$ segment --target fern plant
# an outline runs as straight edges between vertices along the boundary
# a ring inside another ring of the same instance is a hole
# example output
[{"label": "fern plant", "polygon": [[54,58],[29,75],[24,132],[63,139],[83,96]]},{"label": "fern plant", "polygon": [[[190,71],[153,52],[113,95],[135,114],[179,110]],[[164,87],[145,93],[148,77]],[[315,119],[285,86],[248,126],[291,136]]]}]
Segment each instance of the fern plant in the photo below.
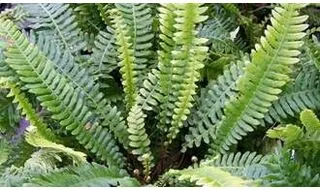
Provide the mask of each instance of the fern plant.
[{"label": "fern plant", "polygon": [[319,47],[317,22],[307,20],[309,13],[317,6],[302,4],[274,4],[270,6],[231,4],[202,4],[198,3],[178,4],[173,3],[163,4],[16,4],[10,8],[0,12],[0,147],[0,186],[241,186],[319,186],[318,135],[319,121],[316,116],[319,110]]}]

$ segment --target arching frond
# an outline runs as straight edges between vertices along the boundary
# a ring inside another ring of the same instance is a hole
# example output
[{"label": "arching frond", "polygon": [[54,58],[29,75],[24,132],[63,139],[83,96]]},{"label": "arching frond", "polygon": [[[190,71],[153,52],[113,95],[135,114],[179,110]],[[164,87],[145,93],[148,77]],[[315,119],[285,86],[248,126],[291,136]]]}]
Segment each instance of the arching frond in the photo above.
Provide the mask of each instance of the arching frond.
[{"label": "arching frond", "polygon": [[80,29],[76,20],[72,10],[68,4],[43,4],[40,3],[36,4],[24,4],[23,8],[27,15],[26,19],[29,23],[28,27],[29,27],[35,30],[39,33],[43,33],[48,36],[55,40],[59,47],[66,51],[69,55],[70,54],[76,53],[83,48],[86,44],[81,41]]},{"label": "arching frond", "polygon": [[267,161],[268,157],[269,156],[265,156],[255,153],[257,152],[248,152],[242,153],[238,152],[236,153],[224,154],[220,154],[212,158],[210,158],[206,159],[202,165],[205,166],[213,166],[229,172],[233,175],[243,177],[249,179],[255,179],[260,178],[264,176],[268,173],[267,169],[263,164]]},{"label": "arching frond", "polygon": [[194,108],[197,109],[196,110],[187,121],[190,125],[189,129],[189,133],[185,137],[185,142],[183,145],[183,151],[185,151],[187,147],[191,148],[195,144],[198,148],[203,140],[207,145],[212,141],[212,137],[214,137],[214,129],[216,124],[222,119],[223,113],[223,109],[226,103],[230,98],[235,96],[237,92],[236,89],[236,81],[243,75],[245,66],[247,66],[250,62],[249,60],[245,59],[236,63],[225,69],[223,74],[217,78],[217,80],[209,83],[201,95],[198,99],[198,106]]},{"label": "arching frond", "polygon": [[102,159],[107,161],[109,165],[113,165],[121,167],[124,165],[122,154],[119,151],[111,134],[108,129],[102,127],[96,123],[91,123],[93,114],[83,102],[83,96],[79,88],[75,88],[69,83],[67,79],[56,71],[52,62],[36,47],[29,43],[25,36],[21,33],[11,21],[1,19],[0,29],[9,37],[12,42],[11,46],[6,51],[7,60],[6,61],[11,68],[14,69],[19,76],[20,80],[24,83],[29,92],[35,94],[43,107],[47,108],[52,114],[52,118],[59,121],[62,126],[76,136],[77,140],[88,149],[90,150]]},{"label": "arching frond", "polygon": [[179,5],[175,4],[176,9],[175,12],[177,16],[174,20],[178,21],[174,25],[176,32],[174,32],[173,39],[176,45],[175,49],[172,51],[173,59],[171,62],[173,75],[172,76],[172,92],[177,98],[177,100],[171,108],[171,113],[170,110],[167,114],[172,113],[171,127],[168,130],[167,139],[168,137],[167,143],[170,144],[173,139],[175,139],[183,124],[190,112],[190,108],[192,107],[193,97],[196,93],[197,83],[200,77],[199,71],[203,66],[203,60],[205,59],[208,48],[202,44],[206,43],[206,39],[196,37],[198,31],[195,30],[196,24],[204,21],[207,17],[201,15],[205,12],[206,8],[198,4],[184,4]]},{"label": "arching frond", "polygon": [[126,141],[127,135],[123,131],[125,123],[118,110],[116,106],[111,106],[109,102],[105,99],[103,94],[100,91],[100,86],[95,81],[93,77],[87,72],[85,68],[81,68],[76,62],[74,57],[67,53],[61,52],[57,47],[55,43],[50,42],[51,38],[42,34],[38,35],[33,35],[31,32],[31,39],[33,43],[37,45],[40,49],[54,65],[55,69],[68,80],[68,81],[75,89],[79,89],[84,98],[83,102],[87,107],[91,108],[91,112],[95,113],[95,120],[97,121],[102,120],[101,124],[111,129],[115,136],[127,147],[127,143]]},{"label": "arching frond", "polygon": [[278,96],[281,91],[282,86],[288,82],[291,71],[291,66],[300,60],[296,58],[300,53],[299,49],[303,43],[301,40],[305,34],[303,31],[309,26],[303,23],[307,20],[307,16],[300,16],[298,11],[302,6],[293,4],[287,4],[273,9],[272,26],[268,26],[265,32],[265,37],[261,37],[261,45],[256,45],[256,50],[252,54],[252,63],[247,66],[245,73],[236,86],[240,92],[239,97],[234,98],[226,105],[224,117],[217,127],[212,147],[213,151],[226,152],[234,144],[249,132],[254,130],[255,126],[260,124],[259,120],[263,118],[265,113],[267,112],[272,102],[278,99]]},{"label": "arching frond", "polygon": [[8,88],[10,91],[8,95],[6,96],[10,97],[14,97],[13,102],[13,103],[17,103],[18,105],[17,109],[21,109],[22,115],[25,115],[27,120],[34,126],[36,126],[40,134],[45,138],[52,141],[58,140],[58,139],[48,127],[41,118],[35,111],[23,92],[21,92],[20,87],[15,85],[12,81],[9,80],[4,78],[0,78],[0,88]]},{"label": "arching frond", "polygon": [[139,182],[133,178],[129,177],[122,172],[116,169],[112,168],[108,168],[101,165],[95,164],[86,164],[76,167],[71,167],[57,171],[31,179],[30,183],[25,184],[25,186],[35,186],[68,187],[110,187],[121,186],[128,187],[139,186]]}]

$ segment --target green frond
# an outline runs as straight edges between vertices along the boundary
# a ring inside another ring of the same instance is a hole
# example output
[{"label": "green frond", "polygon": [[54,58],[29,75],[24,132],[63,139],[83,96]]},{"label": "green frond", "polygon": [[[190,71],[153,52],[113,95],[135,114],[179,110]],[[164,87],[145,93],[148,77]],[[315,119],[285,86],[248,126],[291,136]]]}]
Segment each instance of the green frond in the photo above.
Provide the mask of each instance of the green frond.
[{"label": "green frond", "polygon": [[9,144],[8,144],[7,140],[1,137],[0,138],[0,153],[1,151],[0,158],[0,166],[7,161],[9,156],[10,150]]},{"label": "green frond", "polygon": [[161,97],[159,90],[160,92],[159,76],[160,74],[158,69],[152,69],[150,73],[149,72],[142,86],[139,91],[139,95],[137,99],[137,104],[140,105],[142,110],[150,111],[156,109],[156,108],[159,104],[159,100],[160,100],[162,96]]},{"label": "green frond", "polygon": [[194,168],[179,170],[170,170],[169,173],[173,173],[177,175],[180,175],[179,180],[189,180],[196,183],[196,185],[204,186],[209,187],[237,187],[246,186],[247,182],[239,177],[233,176],[228,172],[222,170],[218,168],[211,166],[207,166],[205,167]]},{"label": "green frond", "polygon": [[288,151],[279,156],[275,156],[266,166],[269,174],[258,180],[258,181],[261,186],[284,187],[307,187],[305,186],[312,187],[320,187],[320,178],[318,173],[314,173],[311,167],[306,164],[302,164],[292,158]]},{"label": "green frond", "polygon": [[0,88],[4,87],[10,89],[10,93],[6,96],[10,97],[14,97],[13,101],[11,102],[19,104],[18,105],[17,110],[21,110],[21,114],[26,116],[26,118],[33,126],[37,127],[38,130],[41,135],[46,139],[53,141],[59,140],[48,127],[41,118],[36,112],[25,95],[20,89],[21,88],[10,81],[9,81],[4,78],[0,78]]},{"label": "green frond", "polygon": [[153,162],[153,157],[149,146],[151,142],[146,132],[144,120],[146,116],[143,112],[141,106],[137,105],[134,105],[131,109],[129,113],[129,115],[127,119],[128,123],[128,129],[127,129],[130,135],[129,136],[130,143],[129,144],[131,148],[133,148],[132,152],[134,155],[138,155],[138,160],[141,161],[144,167],[144,174],[149,177],[151,170],[151,168],[155,165],[151,162]]},{"label": "green frond", "polygon": [[100,16],[105,23],[105,24],[109,26],[110,24],[111,26],[111,21],[110,17],[111,19],[110,10],[116,7],[114,6],[116,5],[109,3],[104,4],[100,3],[97,3],[97,8],[100,14]]},{"label": "green frond", "polygon": [[309,53],[305,52],[300,58],[302,65],[301,64],[302,69],[298,74],[293,81],[292,87],[287,90],[280,96],[278,100],[274,101],[268,112],[261,121],[263,125],[272,124],[276,122],[280,122],[288,120],[288,119],[297,117],[300,112],[304,109],[309,108],[307,109],[318,110],[320,109],[320,95],[319,97],[320,90],[319,81],[320,77],[319,72],[315,66],[314,59]]},{"label": "green frond", "polygon": [[301,112],[300,117],[301,121],[305,128],[305,130],[295,125],[289,124],[284,127],[283,126],[268,130],[267,133],[268,137],[281,139],[285,143],[285,147],[289,149],[296,149],[298,156],[304,156],[308,158],[312,155],[316,155],[320,151],[319,146],[320,140],[319,142],[320,132],[320,122],[314,113],[310,110],[307,109]]},{"label": "green frond", "polygon": [[9,9],[4,9],[6,10],[1,11],[1,17],[4,18],[12,20],[15,23],[19,26],[23,26],[23,25],[26,21],[27,14],[24,10],[21,5],[17,4],[17,5]]},{"label": "green frond", "polygon": [[197,38],[196,36],[198,32],[195,29],[196,24],[204,21],[207,17],[201,15],[206,11],[206,7],[203,7],[199,4],[175,4],[176,22],[174,25],[175,29],[173,40],[176,45],[175,49],[171,52],[173,57],[171,61],[172,73],[172,90],[171,92],[177,99],[170,108],[171,110],[166,114],[172,114],[171,125],[168,131],[167,138],[167,144],[170,144],[174,138],[175,139],[188,115],[189,115],[193,100],[193,96],[196,94],[197,84],[200,78],[199,70],[204,66],[203,61],[206,57],[208,48],[203,45],[207,40],[203,38]]},{"label": "green frond", "polygon": [[111,72],[118,67],[118,62],[116,46],[115,42],[114,31],[109,27],[107,27],[107,31],[100,31],[98,35],[96,37],[94,43],[93,53],[92,55],[93,67],[96,69],[94,74],[99,76],[97,77],[105,78]]},{"label": "green frond", "polygon": [[10,20],[1,20],[0,29],[5,32],[12,42],[11,47],[7,48],[6,54],[7,58],[6,61],[9,66],[16,71],[20,79],[25,85],[29,92],[35,94],[43,107],[44,107],[52,113],[52,118],[60,122],[60,123],[65,129],[73,134],[80,143],[103,160],[106,160],[109,165],[115,165],[121,167],[124,165],[122,154],[119,151],[111,134],[108,129],[102,127],[96,123],[91,123],[93,114],[83,102],[83,95],[79,88],[74,88],[63,75],[57,72],[54,67],[55,64],[50,61],[38,48],[29,43],[25,36],[18,30]]},{"label": "green frond", "polygon": [[159,91],[159,79],[158,81],[159,71],[156,69],[152,69],[143,83],[143,87],[140,88],[140,92],[137,98],[137,103],[130,109],[129,115],[127,119],[128,123],[128,131],[130,134],[129,138],[130,140],[130,146],[133,148],[132,153],[139,156],[137,160],[141,161],[144,168],[144,175],[149,177],[152,166],[154,166],[152,153],[150,149],[150,144],[151,142],[146,132],[145,123],[145,119],[147,116],[144,111],[150,111],[155,109],[158,104],[159,96],[160,96]]},{"label": "green frond", "polygon": [[244,153],[239,152],[235,153],[225,154],[220,154],[216,156],[211,158],[207,158],[203,163],[200,164],[203,166],[213,166],[228,172],[235,176],[243,177],[247,179],[255,179],[260,178],[266,175],[267,173],[267,168],[263,165],[266,161],[268,158],[268,156],[264,156],[256,153],[257,152],[246,152]]},{"label": "green frond", "polygon": [[43,175],[48,172],[54,170],[56,167],[57,163],[62,162],[62,158],[57,155],[57,154],[47,150],[40,149],[39,151],[33,153],[30,158],[26,161],[22,167],[16,167],[15,165],[11,165],[11,166],[6,168],[0,176],[0,186],[13,187],[20,187],[31,178],[35,176],[37,176],[41,174]]},{"label": "green frond", "polygon": [[30,24],[27,26],[34,30],[38,33],[42,33],[46,35],[51,37],[64,51],[71,55],[76,53],[83,48],[86,44],[81,40],[80,31],[75,15],[73,15],[73,11],[68,4],[39,4],[23,4],[22,8],[23,8],[27,15],[26,21]]},{"label": "green frond", "polygon": [[17,79],[16,74],[13,69],[12,69],[5,63],[5,59],[4,52],[5,49],[8,45],[9,44],[5,42],[7,41],[1,40],[0,41],[0,76],[3,77],[10,77],[10,80],[18,81],[18,77]]},{"label": "green frond", "polygon": [[173,57],[172,51],[176,48],[176,43],[173,39],[176,29],[174,26],[176,23],[176,15],[175,11],[177,10],[174,4],[162,4],[158,9],[159,13],[160,33],[159,37],[161,41],[160,42],[160,50],[158,50],[158,62],[159,60],[158,67],[160,72],[159,75],[159,80],[160,94],[162,95],[159,100],[160,105],[159,122],[157,126],[162,130],[166,131],[170,124],[173,113],[174,102],[178,101],[177,100],[177,96],[174,95],[173,90],[174,92],[173,86],[174,66],[171,61]]},{"label": "green frond", "polygon": [[70,156],[72,158],[73,164],[79,165],[85,163],[86,161],[86,154],[82,153],[83,152],[76,151],[72,149],[61,144],[58,144],[49,140],[42,136],[42,135],[37,127],[30,125],[27,130],[27,133],[25,134],[25,138],[28,143],[33,146],[36,147],[48,149],[51,149],[57,152],[61,152],[68,156]]},{"label": "green frond", "polygon": [[232,64],[229,68],[225,68],[223,74],[218,77],[216,81],[211,81],[203,91],[198,99],[198,106],[195,107],[196,111],[191,115],[188,120],[189,125],[189,133],[185,137],[185,142],[182,146],[184,147],[182,151],[186,151],[186,147],[192,148],[195,144],[198,148],[203,140],[207,144],[211,143],[213,138],[214,134],[215,125],[222,119],[223,113],[223,109],[227,101],[232,97],[236,96],[236,82],[239,77],[243,75],[245,66],[246,66],[251,62],[247,58],[243,58],[243,60],[237,61],[237,63]]},{"label": "green frond", "polygon": [[115,136],[123,143],[126,148],[127,144],[126,139],[128,135],[123,132],[125,122],[117,108],[118,107],[113,106],[105,99],[103,94],[100,91],[100,85],[96,83],[93,77],[88,73],[86,69],[81,67],[75,60],[73,56],[67,53],[62,52],[57,48],[56,44],[50,42],[51,38],[43,35],[44,34],[37,35],[33,35],[31,30],[31,39],[34,44],[41,50],[54,65],[55,69],[68,80],[68,81],[74,88],[79,90],[84,98],[83,103],[92,110],[89,110],[95,114],[95,121],[101,119],[101,124],[111,129]]},{"label": "green frond", "polygon": [[300,114],[300,119],[303,125],[305,126],[307,133],[311,134],[320,130],[320,122],[316,115],[315,114],[312,110],[304,109]]},{"label": "green frond", "polygon": [[309,56],[309,57],[314,64],[320,72],[320,46],[314,42],[307,42],[308,45],[305,47],[307,47],[306,49],[307,53]]},{"label": "green frond", "polygon": [[119,12],[125,24],[128,31],[127,35],[129,35],[131,41],[134,59],[134,62],[136,66],[137,84],[139,88],[150,70],[149,68],[152,64],[152,41],[154,37],[152,30],[153,18],[151,12],[152,11],[148,4],[138,4],[128,3],[124,4],[116,3],[115,6]]},{"label": "green frond", "polygon": [[137,180],[126,175],[122,172],[116,169],[112,168],[108,168],[104,166],[92,163],[94,164],[86,164],[76,167],[71,167],[63,169],[59,171],[52,172],[46,175],[44,175],[31,179],[29,183],[24,184],[24,186],[34,186],[67,187],[112,187],[119,186],[130,187],[139,186],[139,182]]},{"label": "green frond", "polygon": [[240,52],[245,51],[247,46],[237,37],[238,35],[234,36],[230,35],[239,27],[235,16],[230,16],[225,9],[220,6],[214,6],[212,14],[210,18],[199,26],[199,37],[205,38],[209,40],[209,44],[212,46],[211,51],[222,54],[228,54],[239,55]]},{"label": "green frond", "polygon": [[286,142],[288,146],[289,146],[297,140],[303,137],[303,132],[301,128],[295,125],[292,125],[290,124],[285,127],[278,127],[267,131],[267,136],[270,138],[277,138],[282,140]]},{"label": "green frond", "polygon": [[300,60],[296,58],[300,53],[299,49],[303,43],[301,40],[305,34],[303,31],[309,26],[303,23],[307,20],[307,16],[300,16],[296,5],[287,4],[276,8],[272,12],[273,16],[271,19],[272,26],[268,26],[265,32],[265,37],[261,37],[261,44],[256,46],[256,50],[252,54],[252,63],[247,66],[245,70],[245,74],[241,77],[237,83],[237,87],[240,92],[239,97],[233,98],[226,106],[224,111],[225,115],[221,122],[217,126],[213,143],[211,147],[213,151],[221,152],[225,152],[229,150],[231,145],[235,144],[256,127],[260,124],[259,120],[262,119],[270,107],[273,101],[277,100],[282,88],[289,80],[289,75],[291,72],[291,66]]},{"label": "green frond", "polygon": [[82,29],[80,30],[93,34],[98,34],[99,31],[105,27],[104,23],[98,11],[97,10],[97,5],[93,3],[78,3],[74,4],[69,4],[73,9],[74,14],[79,27]]},{"label": "green frond", "polygon": [[135,64],[134,49],[133,50],[132,38],[129,33],[129,28],[121,15],[121,12],[114,8],[111,12],[113,20],[112,21],[115,32],[116,43],[119,47],[117,49],[119,55],[120,61],[119,65],[121,66],[120,71],[122,75],[122,83],[124,88],[126,104],[128,109],[129,109],[135,104],[137,96],[137,64]]}]

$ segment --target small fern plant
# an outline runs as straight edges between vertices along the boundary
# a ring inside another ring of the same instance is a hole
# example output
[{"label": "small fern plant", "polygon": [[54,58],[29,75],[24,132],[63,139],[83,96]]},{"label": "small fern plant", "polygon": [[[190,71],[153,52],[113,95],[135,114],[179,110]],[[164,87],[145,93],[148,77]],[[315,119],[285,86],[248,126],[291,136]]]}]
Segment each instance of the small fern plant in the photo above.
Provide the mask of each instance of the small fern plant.
[{"label": "small fern plant", "polygon": [[[313,186],[318,186],[320,172],[316,158],[318,153],[317,143],[319,122],[315,115],[320,108],[319,84],[320,46],[316,36],[316,23],[309,22],[307,13],[317,5],[295,4],[285,4],[262,7],[267,13],[262,22],[259,15],[251,14],[240,5],[230,4],[199,4],[195,3],[181,4],[96,4],[16,4],[0,13],[0,102],[7,102],[0,106],[0,172],[0,186],[140,186],[144,185],[167,186],[250,186],[265,185],[269,186],[286,185],[302,186],[308,183]],[[304,170],[300,176],[302,180],[295,180],[290,172]],[[10,122],[1,119],[8,115],[12,118]],[[273,128],[280,123],[287,127]],[[306,32],[310,23],[312,28]],[[298,127],[302,123],[306,128]],[[279,141],[284,141],[283,147]]]}]

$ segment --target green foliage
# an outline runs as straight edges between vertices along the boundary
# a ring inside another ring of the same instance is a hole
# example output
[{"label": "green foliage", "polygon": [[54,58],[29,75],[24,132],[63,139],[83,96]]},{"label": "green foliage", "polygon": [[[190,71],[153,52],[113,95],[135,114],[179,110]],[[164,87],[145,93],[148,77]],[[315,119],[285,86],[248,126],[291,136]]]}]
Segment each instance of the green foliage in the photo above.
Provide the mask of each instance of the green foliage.
[{"label": "green foliage", "polygon": [[234,153],[219,155],[213,158],[206,159],[205,164],[209,166],[213,166],[221,169],[231,173],[233,175],[243,177],[249,179],[254,179],[262,177],[266,175],[267,171],[266,167],[263,165],[266,161],[269,158],[266,156],[260,155],[255,152],[247,152],[243,153],[237,152],[236,154]]},{"label": "green foliage", "polygon": [[320,129],[320,122],[314,113],[310,110],[303,110],[300,115],[300,119],[305,129],[299,127],[295,125],[290,124],[284,127],[279,127],[268,131],[267,134],[270,138],[278,138],[285,142],[285,147],[294,149],[299,152],[296,154],[302,154],[307,157],[311,155],[316,155],[319,151],[318,147],[319,143]]},{"label": "green foliage", "polygon": [[27,26],[35,30],[39,33],[43,33],[47,36],[51,36],[51,37],[63,50],[69,54],[75,53],[85,46],[86,44],[81,41],[80,34],[80,29],[77,27],[78,25],[76,18],[72,13],[72,10],[68,4],[42,4],[23,4],[22,7],[25,11],[27,16],[26,17],[27,22],[31,23]]},{"label": "green foliage", "polygon": [[138,160],[141,161],[145,169],[144,172],[147,177],[150,173],[154,163],[150,163],[153,161],[153,157],[149,147],[150,143],[150,140],[146,131],[144,127],[144,119],[146,116],[142,111],[141,107],[138,105],[134,105],[130,111],[128,118],[127,117],[128,123],[128,131],[130,135],[128,137],[130,141],[129,145],[134,149],[132,152],[135,155],[139,155]]},{"label": "green foliage", "polygon": [[85,187],[96,186],[94,187],[101,186],[107,187],[114,186],[124,186],[126,187],[139,186],[139,182],[136,180],[128,176],[122,172],[114,168],[108,168],[104,166],[92,163],[94,164],[86,164],[76,167],[71,167],[49,173],[32,179],[29,183],[25,184],[25,186],[43,186],[66,187],[81,187],[81,186]]},{"label": "green foliage", "polygon": [[50,149],[54,152],[61,152],[71,157],[72,159],[75,163],[73,164],[81,164],[85,162],[86,162],[86,156],[84,153],[75,151],[72,149],[64,146],[60,144],[56,144],[56,143],[46,139],[42,136],[39,132],[37,128],[31,125],[28,128],[27,134],[25,136],[27,142],[31,145],[36,147],[40,147],[44,149]]},{"label": "green foliage", "polygon": [[319,27],[317,23],[317,5],[291,4],[162,4],[146,4],[90,3],[86,4],[17,4],[0,14],[0,186],[138,186],[143,185],[166,186],[319,186],[319,133],[320,122],[317,116],[320,109],[319,86]]},{"label": "green foliage", "polygon": [[265,32],[266,37],[261,37],[261,45],[257,45],[255,50],[252,54],[252,62],[247,66],[244,74],[237,83],[237,87],[240,92],[239,97],[232,98],[229,103],[225,106],[225,115],[221,122],[217,124],[214,138],[214,142],[211,147],[213,151],[224,152],[229,150],[230,146],[234,144],[249,132],[253,131],[256,126],[260,124],[259,119],[262,119],[273,101],[277,100],[281,91],[281,87],[289,81],[289,76],[292,65],[300,61],[297,57],[300,53],[298,49],[303,44],[302,37],[306,36],[303,31],[309,26],[304,23],[308,16],[299,16],[298,10],[301,5],[291,5],[287,4],[282,7],[278,7],[273,10],[272,26],[269,26]]},{"label": "green foliage", "polygon": [[137,71],[136,73],[137,65],[135,62],[134,51],[132,41],[131,43],[132,38],[129,34],[129,28],[122,17],[121,12],[116,9],[113,9],[111,14],[114,16],[112,21],[114,29],[115,27],[116,44],[119,46],[118,51],[120,59],[121,60],[119,64],[121,68],[120,71],[122,75],[122,79],[123,79],[122,83],[124,87],[125,96],[127,104],[127,108],[129,109],[135,104],[137,95]]},{"label": "green foliage", "polygon": [[[150,67],[152,62],[151,60],[152,50],[151,52],[152,45],[151,41],[155,35],[152,32],[152,28],[153,18],[151,14],[151,9],[149,4],[120,4],[116,3],[115,6],[119,13],[122,19],[128,30],[127,35],[132,46],[132,48],[137,78],[137,84],[140,88],[141,83],[144,79],[148,71],[148,67]],[[115,29],[119,29],[116,26]]]},{"label": "green foliage", "polygon": [[99,155],[102,160],[107,160],[111,164],[122,166],[124,165],[122,155],[118,152],[118,148],[108,130],[91,122],[92,118],[92,112],[90,112],[88,107],[83,103],[82,94],[79,88],[74,88],[63,75],[59,74],[54,68],[54,64],[36,47],[29,43],[25,36],[21,34],[11,21],[7,20],[1,20],[1,30],[5,32],[9,37],[13,44],[7,49],[6,54],[7,58],[6,61],[10,67],[16,71],[20,79],[25,85],[29,92],[37,95],[37,99],[53,114],[53,118],[59,121],[61,125],[65,127],[65,129],[72,132],[72,134],[77,136],[77,140],[82,144],[86,145],[86,148]]},{"label": "green foliage", "polygon": [[1,165],[7,161],[8,160],[9,152],[10,151],[8,143],[4,138],[0,138],[0,148],[1,152],[0,159],[0,165]]},{"label": "green foliage", "polygon": [[9,97],[13,97],[15,98],[11,101],[18,104],[17,109],[20,110],[21,108],[22,115],[25,115],[27,120],[38,129],[39,133],[45,138],[49,140],[56,140],[57,138],[42,120],[36,113],[35,111],[23,92],[16,86],[11,82],[3,78],[0,78],[0,85],[2,86],[10,89],[10,91],[7,96]]},{"label": "green foliage", "polygon": [[210,187],[214,186],[218,187],[229,186],[233,186],[238,187],[245,186],[246,182],[242,179],[238,177],[233,176],[229,173],[220,169],[210,166],[206,166],[208,167],[203,167],[187,169],[177,171],[173,170],[168,172],[170,172],[176,175],[180,175],[178,179],[181,180],[189,180],[196,183],[197,185]]},{"label": "green foliage", "polygon": [[236,81],[244,73],[243,68],[251,62],[248,60],[242,60],[230,65],[230,68],[224,70],[223,74],[217,78],[217,81],[213,81],[209,83],[198,98],[198,106],[193,114],[188,121],[190,125],[189,129],[189,133],[185,137],[185,142],[183,151],[185,151],[187,147],[192,147],[194,143],[198,148],[203,141],[208,144],[212,142],[212,138],[215,134],[212,126],[216,125],[222,118],[223,114],[223,109],[227,101],[232,97],[236,95]]},{"label": "green foliage", "polygon": [[[165,114],[172,114],[171,126],[169,127],[167,136],[169,144],[174,139],[175,139],[188,115],[192,106],[193,98],[192,96],[196,94],[197,85],[196,84],[200,77],[199,71],[203,66],[203,61],[206,57],[207,47],[203,46],[207,39],[196,37],[197,32],[195,29],[195,25],[200,22],[204,21],[207,17],[201,15],[205,12],[206,8],[196,4],[186,4],[184,5],[175,5],[176,23],[173,25],[176,30],[173,35],[173,40],[176,45],[175,49],[171,52],[173,56],[173,60],[171,60],[172,68],[172,80],[173,84],[168,84],[172,86],[172,93],[175,94],[176,100],[173,104],[175,106],[170,106],[169,113]],[[184,76],[180,76],[179,73],[184,73]],[[160,82],[160,88],[163,89],[163,88]],[[169,98],[170,103],[172,104],[171,100]]]},{"label": "green foliage", "polygon": [[311,167],[307,165],[298,163],[297,161],[291,159],[290,153],[286,153],[282,156],[276,157],[267,165],[269,169],[270,174],[259,180],[260,184],[264,186],[275,186],[282,187],[280,186],[293,187],[307,187],[305,186],[314,187],[318,187],[320,184],[319,174],[314,174]]},{"label": "green foliage", "polygon": [[264,117],[263,121],[269,124],[275,123],[275,121],[279,122],[287,120],[291,118],[297,117],[302,110],[306,108],[311,109],[320,109],[319,98],[319,77],[318,70],[316,67],[319,58],[310,53],[314,47],[310,46],[310,43],[306,43],[303,49],[305,49],[304,53],[300,56],[301,64],[301,68],[294,80],[292,84],[283,92],[281,97],[278,100],[274,101],[268,112]]}]

